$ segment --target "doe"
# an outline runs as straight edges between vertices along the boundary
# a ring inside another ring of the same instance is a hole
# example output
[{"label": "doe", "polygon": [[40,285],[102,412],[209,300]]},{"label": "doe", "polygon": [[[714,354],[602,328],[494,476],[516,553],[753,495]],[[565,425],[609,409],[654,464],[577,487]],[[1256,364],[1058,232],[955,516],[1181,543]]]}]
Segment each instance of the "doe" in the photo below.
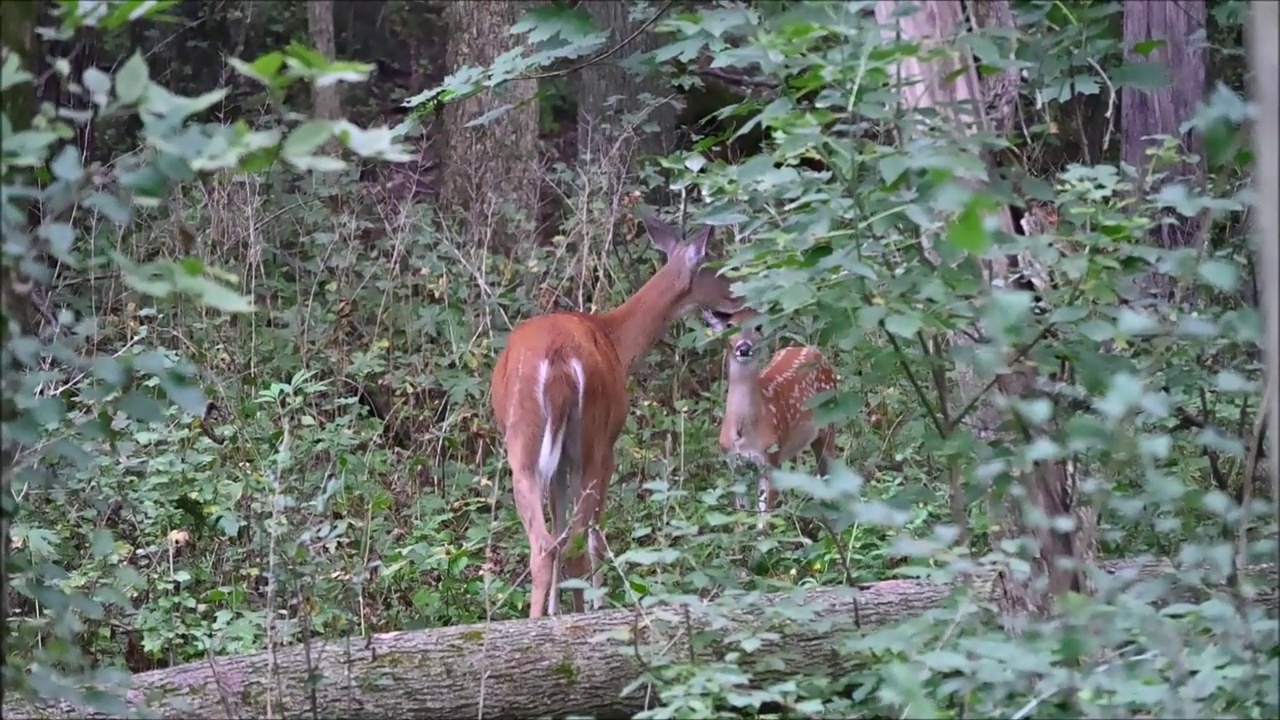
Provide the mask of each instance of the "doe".
[{"label": "doe", "polygon": [[[773,485],[773,471],[794,458],[807,446],[815,453],[819,475],[827,475],[834,455],[834,425],[816,426],[810,404],[816,395],[836,388],[836,373],[817,348],[810,346],[786,347],[775,353],[766,365],[761,362],[765,353],[758,324],[758,313],[747,307],[730,316],[727,322],[709,311],[702,314],[712,329],[722,332],[729,327],[737,328],[737,332],[728,338],[725,362],[728,387],[719,441],[722,452],[729,457],[745,459],[757,467],[757,529],[765,529],[765,514],[776,507],[778,494]],[[739,509],[746,509],[746,498],[741,494],[736,499]]]},{"label": "doe", "polygon": [[[593,588],[602,587],[605,538],[599,525],[610,480],[615,468],[614,447],[628,415],[627,379],[634,365],[674,321],[700,306],[708,317],[728,316],[742,306],[730,289],[730,281],[702,266],[711,226],[682,239],[678,229],[643,211],[640,216],[652,240],[666,255],[666,264],[620,306],[606,313],[557,312],[528,319],[514,327],[492,373],[491,404],[512,474],[515,505],[529,542],[532,583],[529,618],[558,613],[561,563],[568,578],[586,578],[589,561]],[[572,593],[574,612],[584,611],[583,592],[576,588]],[[585,534],[587,553],[563,551]],[[543,496],[548,500],[551,529],[543,512]],[[592,603],[597,610],[604,603],[599,596]]]}]

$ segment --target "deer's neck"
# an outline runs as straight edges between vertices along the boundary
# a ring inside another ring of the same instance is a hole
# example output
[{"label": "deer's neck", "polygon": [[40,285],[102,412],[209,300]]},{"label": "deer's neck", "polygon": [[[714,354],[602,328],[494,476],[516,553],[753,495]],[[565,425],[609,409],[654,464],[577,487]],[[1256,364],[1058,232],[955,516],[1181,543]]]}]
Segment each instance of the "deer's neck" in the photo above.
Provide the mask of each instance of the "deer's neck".
[{"label": "deer's neck", "polygon": [[604,331],[611,341],[628,375],[635,364],[652,346],[664,332],[677,313],[676,309],[684,299],[684,294],[674,287],[674,272],[664,267],[627,299],[621,306],[599,316]]},{"label": "deer's neck", "polygon": [[750,370],[735,371],[731,370],[729,374],[729,382],[726,400],[725,419],[735,426],[736,436],[745,437],[753,434],[765,412],[765,399],[758,372]]}]

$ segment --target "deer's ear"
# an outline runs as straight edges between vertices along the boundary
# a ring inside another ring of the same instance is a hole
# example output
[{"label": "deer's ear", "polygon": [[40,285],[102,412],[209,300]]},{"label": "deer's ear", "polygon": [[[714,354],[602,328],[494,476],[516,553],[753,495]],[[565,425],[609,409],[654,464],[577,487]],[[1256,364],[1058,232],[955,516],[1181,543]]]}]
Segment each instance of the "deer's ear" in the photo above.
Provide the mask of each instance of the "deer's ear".
[{"label": "deer's ear", "polygon": [[710,225],[703,225],[703,229],[693,234],[695,237],[685,238],[690,247],[697,247],[699,258],[707,254],[707,243],[712,237],[712,232],[717,230]]},{"label": "deer's ear", "polygon": [[675,228],[668,224],[646,209],[640,209],[638,212],[654,244],[668,256],[672,253],[678,243],[676,235]]},{"label": "deer's ear", "polygon": [[707,244],[714,228],[711,226],[705,226],[689,237],[686,241],[686,260],[691,267],[695,267],[700,266],[705,256]]}]

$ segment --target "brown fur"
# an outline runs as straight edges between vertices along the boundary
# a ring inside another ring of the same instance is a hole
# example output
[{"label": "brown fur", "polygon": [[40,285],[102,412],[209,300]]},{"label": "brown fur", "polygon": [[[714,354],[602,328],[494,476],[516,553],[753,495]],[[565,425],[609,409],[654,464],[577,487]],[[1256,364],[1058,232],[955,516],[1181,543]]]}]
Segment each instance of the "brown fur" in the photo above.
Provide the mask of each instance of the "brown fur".
[{"label": "brown fur", "polygon": [[[719,440],[722,453],[748,457],[763,466],[757,489],[762,498],[757,508],[767,512],[776,507],[777,493],[773,486],[772,471],[783,463],[794,459],[806,445],[814,451],[820,476],[828,474],[830,461],[834,456],[834,426],[814,427],[813,411],[806,406],[817,394],[835,389],[837,380],[834,370],[816,347],[809,346],[787,347],[778,351],[762,370],[759,363],[764,349],[759,331],[749,324],[756,313],[745,310],[734,315],[730,322],[741,329],[728,340],[725,362],[729,386]],[[736,350],[743,342],[750,346],[751,358],[738,357]],[[762,528],[765,520],[762,514],[757,524]]]},{"label": "brown fur", "polygon": [[[601,587],[604,538],[598,526],[615,463],[613,450],[628,415],[627,377],[636,361],[646,353],[670,323],[697,307],[728,314],[741,306],[729,290],[730,281],[700,267],[710,227],[691,240],[677,243],[675,229],[650,216],[643,218],[653,240],[667,255],[668,262],[621,306],[605,314],[562,312],[531,318],[514,327],[493,371],[491,402],[499,432],[503,434],[517,509],[530,543],[532,583],[530,618],[558,611],[557,592],[560,553],[569,538],[586,535],[588,553],[567,553],[564,562],[567,577],[586,578],[590,564],[593,585]],[[539,462],[548,421],[552,428],[563,428],[564,439],[554,475],[540,478]],[[578,388],[572,360],[581,363],[585,391],[578,417]],[[541,498],[548,487],[553,529],[548,529]],[[542,362],[548,363],[541,402],[537,391]],[[582,590],[572,592],[575,612],[584,611]],[[550,417],[544,418],[543,401]],[[577,509],[567,518],[571,505]]]}]

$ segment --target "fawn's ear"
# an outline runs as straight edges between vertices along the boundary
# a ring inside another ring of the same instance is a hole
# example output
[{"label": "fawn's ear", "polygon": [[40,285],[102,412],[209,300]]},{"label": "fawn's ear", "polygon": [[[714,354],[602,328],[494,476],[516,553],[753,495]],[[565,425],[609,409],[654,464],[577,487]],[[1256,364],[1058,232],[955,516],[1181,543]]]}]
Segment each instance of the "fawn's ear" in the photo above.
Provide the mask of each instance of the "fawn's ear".
[{"label": "fawn's ear", "polygon": [[648,233],[654,243],[665,255],[670,256],[678,244],[676,229],[645,209],[639,209],[638,213],[645,226]]}]

